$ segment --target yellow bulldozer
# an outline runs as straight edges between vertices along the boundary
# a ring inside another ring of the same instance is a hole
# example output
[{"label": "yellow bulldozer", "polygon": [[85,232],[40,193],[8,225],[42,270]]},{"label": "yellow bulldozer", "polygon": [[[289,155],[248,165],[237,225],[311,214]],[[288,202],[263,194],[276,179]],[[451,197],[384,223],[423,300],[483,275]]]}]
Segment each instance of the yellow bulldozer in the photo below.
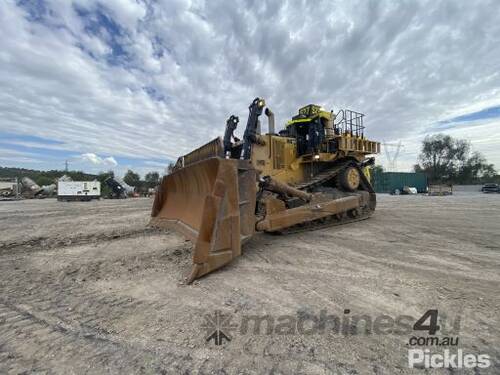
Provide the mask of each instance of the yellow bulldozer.
[{"label": "yellow bulldozer", "polygon": [[[174,229],[194,243],[193,266],[187,280],[190,282],[227,264],[240,255],[242,244],[258,232],[276,232],[285,233],[353,222],[368,218],[375,211],[376,197],[369,178],[369,168],[374,162],[374,158],[368,156],[380,153],[380,143],[365,139],[362,113],[341,109],[337,114],[312,104],[299,109],[298,114],[289,121],[284,129],[276,133],[274,115],[262,98],[255,98],[249,107],[249,115],[242,140],[234,134],[240,119],[232,114],[227,121],[224,135],[185,155],[178,158],[172,172],[163,178],[154,199],[150,225],[156,227]],[[262,135],[259,117],[264,112],[268,119],[268,133]]]}]

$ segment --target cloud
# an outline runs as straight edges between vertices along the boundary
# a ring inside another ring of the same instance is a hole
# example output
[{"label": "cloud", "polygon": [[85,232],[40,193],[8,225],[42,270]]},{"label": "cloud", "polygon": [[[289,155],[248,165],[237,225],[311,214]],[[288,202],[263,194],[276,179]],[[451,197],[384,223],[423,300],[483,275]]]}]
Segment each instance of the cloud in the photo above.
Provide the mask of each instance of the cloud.
[{"label": "cloud", "polygon": [[16,163],[21,164],[23,163],[40,164],[41,160],[31,153],[27,152],[17,151],[19,150],[13,150],[9,148],[4,148],[0,146],[0,163],[7,165],[16,164]]},{"label": "cloud", "polygon": [[103,158],[93,153],[85,153],[76,158],[78,161],[78,159],[85,162],[89,162],[95,165],[104,166],[110,166],[114,167],[118,165],[118,164],[114,157],[111,156]]},{"label": "cloud", "polygon": [[[382,1],[322,1],[310,2],[267,0],[257,2],[241,0],[231,1],[168,0],[154,1],[40,0],[36,2],[7,0],[0,2],[0,114],[0,131],[36,136],[57,141],[57,147],[80,154],[93,153],[148,160],[171,160],[223,133],[226,118],[233,113],[245,119],[251,99],[262,95],[276,114],[278,125],[283,124],[304,104],[317,103],[331,109],[349,108],[366,113],[367,136],[377,140],[403,141],[405,145],[401,166],[414,164],[420,141],[428,132],[442,131],[434,124],[500,105],[499,41],[500,25],[497,19],[495,1],[483,0],[478,2],[422,1],[404,2]],[[500,166],[498,137],[486,137],[470,124],[457,133],[466,137],[491,161]],[[243,120],[237,132],[243,132]],[[486,126],[498,135],[499,130]]]}]

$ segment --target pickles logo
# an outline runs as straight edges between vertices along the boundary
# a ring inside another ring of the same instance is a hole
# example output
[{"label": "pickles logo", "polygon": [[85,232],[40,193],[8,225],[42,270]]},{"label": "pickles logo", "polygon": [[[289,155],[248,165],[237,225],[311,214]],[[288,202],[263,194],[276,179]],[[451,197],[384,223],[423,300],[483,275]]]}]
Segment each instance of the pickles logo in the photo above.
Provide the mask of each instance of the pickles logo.
[{"label": "pickles logo", "polygon": [[201,326],[206,330],[206,335],[205,339],[207,342],[214,341],[215,345],[219,346],[223,344],[225,341],[230,342],[232,339],[231,332],[237,328],[236,324],[232,323],[232,314],[224,314],[217,310],[212,314],[206,314],[204,324]]},{"label": "pickles logo", "polygon": [[[408,349],[408,368],[445,368],[449,369],[476,368],[487,368],[491,365],[490,356],[486,354],[477,354],[464,353],[462,349],[457,349],[456,352],[449,349],[445,349],[440,353],[433,352],[429,349],[417,348]],[[438,309],[433,309],[425,312],[420,319],[417,320],[413,327],[414,331],[426,331],[428,336],[412,336],[409,340],[407,346],[430,346],[435,348],[445,346],[451,347],[459,345],[459,337],[448,336],[440,337],[436,336],[437,332],[442,330],[442,326],[438,324]]]},{"label": "pickles logo", "polygon": [[491,364],[489,355],[485,354],[464,354],[461,348],[456,351],[458,352],[452,352],[448,349],[445,349],[442,354],[438,353],[433,353],[428,349],[410,349],[408,352],[408,364],[409,368],[460,368],[488,368]]}]

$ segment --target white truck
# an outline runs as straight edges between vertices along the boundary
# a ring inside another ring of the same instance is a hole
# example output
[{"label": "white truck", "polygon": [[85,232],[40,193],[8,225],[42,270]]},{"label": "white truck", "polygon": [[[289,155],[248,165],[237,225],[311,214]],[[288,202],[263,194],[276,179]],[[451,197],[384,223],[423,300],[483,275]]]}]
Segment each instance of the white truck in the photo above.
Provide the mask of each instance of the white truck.
[{"label": "white truck", "polygon": [[57,188],[57,199],[60,201],[89,201],[93,199],[99,199],[101,195],[101,185],[99,181],[58,181]]}]

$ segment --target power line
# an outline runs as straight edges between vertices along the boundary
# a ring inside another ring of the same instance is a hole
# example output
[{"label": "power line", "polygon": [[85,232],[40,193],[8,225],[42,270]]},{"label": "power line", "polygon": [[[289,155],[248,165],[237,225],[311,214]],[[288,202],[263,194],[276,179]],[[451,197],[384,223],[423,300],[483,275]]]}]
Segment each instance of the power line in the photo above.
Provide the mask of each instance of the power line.
[{"label": "power line", "polygon": [[[402,145],[402,141],[400,140],[399,139],[398,143],[390,143],[383,141],[384,150],[388,164],[388,170],[391,171],[397,171],[397,160],[400,154],[400,152],[403,146]],[[390,148],[391,147],[395,147],[395,149],[394,153],[391,153]]]}]

